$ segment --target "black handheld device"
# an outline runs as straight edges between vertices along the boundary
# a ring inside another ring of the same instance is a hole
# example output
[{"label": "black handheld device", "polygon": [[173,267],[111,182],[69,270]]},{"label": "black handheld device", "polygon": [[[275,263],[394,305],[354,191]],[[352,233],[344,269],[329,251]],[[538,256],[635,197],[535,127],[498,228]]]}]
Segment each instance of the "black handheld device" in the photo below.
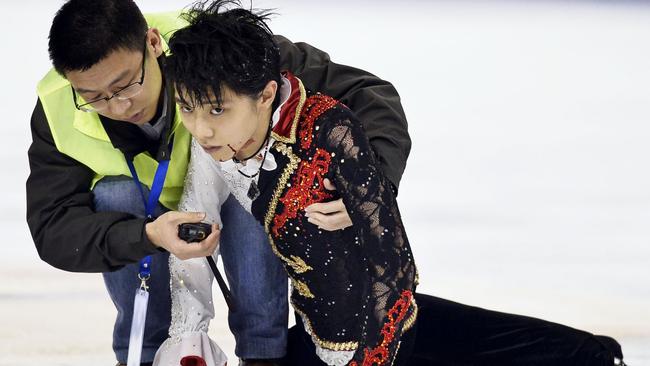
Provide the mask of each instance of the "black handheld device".
[{"label": "black handheld device", "polygon": [[[208,223],[184,223],[179,225],[178,230],[178,237],[183,240],[189,243],[198,242],[202,241],[210,235],[212,231],[212,226]],[[236,310],[235,303],[233,297],[217,267],[212,256],[207,256],[206,258],[211,269],[216,279],[221,291],[231,312]]]},{"label": "black handheld device", "polygon": [[211,225],[206,223],[198,222],[200,223],[184,223],[179,225],[178,230],[178,234],[179,238],[189,243],[195,242],[199,242],[203,240],[208,237],[211,233]]}]

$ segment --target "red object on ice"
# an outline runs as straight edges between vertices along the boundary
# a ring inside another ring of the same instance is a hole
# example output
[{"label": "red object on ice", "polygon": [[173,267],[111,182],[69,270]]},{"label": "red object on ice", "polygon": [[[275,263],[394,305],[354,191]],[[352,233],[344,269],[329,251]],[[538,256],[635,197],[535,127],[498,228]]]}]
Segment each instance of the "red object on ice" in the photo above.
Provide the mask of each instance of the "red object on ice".
[{"label": "red object on ice", "polygon": [[198,356],[184,356],[180,361],[180,365],[183,366],[207,366],[206,362],[205,361],[202,357]]}]

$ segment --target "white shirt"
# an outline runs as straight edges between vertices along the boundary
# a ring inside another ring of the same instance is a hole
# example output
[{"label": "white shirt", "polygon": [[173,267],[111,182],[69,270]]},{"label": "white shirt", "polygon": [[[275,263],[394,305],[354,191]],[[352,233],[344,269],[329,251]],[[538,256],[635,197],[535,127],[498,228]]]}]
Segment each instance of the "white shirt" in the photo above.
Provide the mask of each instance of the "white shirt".
[{"label": "white shirt", "polygon": [[[225,356],[221,350],[207,335],[209,323],[214,316],[214,310],[212,300],[212,284],[213,276],[205,258],[181,260],[170,254],[169,258],[172,306],[172,318],[169,330],[170,336],[159,349],[154,360],[155,366],[178,365],[181,358],[190,354],[198,355],[205,359],[209,365],[224,365],[226,361]],[[220,208],[231,192],[247,211],[251,211],[252,201],[247,194],[252,180],[239,173],[237,169],[249,175],[255,174],[262,164],[263,148],[258,156],[247,161],[245,165],[235,163],[231,160],[226,162],[217,162],[200,146],[196,140],[192,138],[191,149],[191,156],[185,181],[185,186],[179,205],[179,211],[194,212],[205,212],[207,217],[204,221],[221,225]],[[280,89],[280,104],[272,116],[272,127],[278,123],[281,109],[289,97],[291,90],[290,82],[283,77]],[[270,172],[278,167],[272,152],[268,151],[262,168]],[[269,150],[275,141],[271,137],[267,147]],[[257,184],[259,175],[254,178]]]}]

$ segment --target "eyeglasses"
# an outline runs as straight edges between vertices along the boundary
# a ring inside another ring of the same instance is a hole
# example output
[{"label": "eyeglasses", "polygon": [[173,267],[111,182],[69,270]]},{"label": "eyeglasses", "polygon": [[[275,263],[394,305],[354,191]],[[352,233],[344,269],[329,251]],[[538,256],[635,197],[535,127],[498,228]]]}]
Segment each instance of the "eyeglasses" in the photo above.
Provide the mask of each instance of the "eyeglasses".
[{"label": "eyeglasses", "polygon": [[114,93],[109,97],[103,97],[81,104],[78,103],[78,99],[75,91],[71,84],[73,96],[73,100],[77,109],[86,112],[96,112],[104,110],[107,108],[111,99],[115,98],[120,101],[124,101],[132,98],[142,92],[145,75],[146,45],[146,37],[143,49],[143,57],[141,67],[142,71],[140,80],[132,83],[122,88]]}]

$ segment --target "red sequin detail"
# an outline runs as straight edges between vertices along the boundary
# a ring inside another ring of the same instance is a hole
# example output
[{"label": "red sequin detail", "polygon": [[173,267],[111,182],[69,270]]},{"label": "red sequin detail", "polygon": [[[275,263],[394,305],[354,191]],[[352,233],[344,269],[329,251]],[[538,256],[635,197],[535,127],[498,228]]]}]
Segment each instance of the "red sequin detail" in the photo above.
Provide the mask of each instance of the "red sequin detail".
[{"label": "red sequin detail", "polygon": [[[398,324],[402,323],[406,315],[411,304],[412,296],[413,296],[411,291],[403,291],[400,298],[391,309],[387,312],[388,322],[383,325],[381,332],[383,339],[379,345],[372,349],[364,348],[364,359],[361,365],[364,366],[379,366],[386,365],[390,358],[389,346],[394,339]],[[348,366],[360,366],[356,361],[352,361]]]},{"label": "red sequin detail", "polygon": [[303,126],[300,130],[299,134],[301,147],[306,150],[310,148],[312,142],[314,125],[315,120],[321,116],[325,112],[335,106],[338,102],[334,99],[328,96],[320,94],[317,94],[310,97],[306,100],[300,117],[303,122]]},{"label": "red sequin detail", "polygon": [[314,203],[321,202],[331,198],[332,194],[328,193],[325,188],[323,181],[329,169],[331,158],[330,154],[326,151],[322,149],[316,149],[316,152],[311,161],[302,161],[299,166],[296,174],[294,175],[291,186],[279,201],[283,203],[284,207],[281,213],[275,216],[272,228],[274,235],[278,236],[280,230],[286,223],[290,219],[296,218],[299,212],[303,210],[308,206]]}]

